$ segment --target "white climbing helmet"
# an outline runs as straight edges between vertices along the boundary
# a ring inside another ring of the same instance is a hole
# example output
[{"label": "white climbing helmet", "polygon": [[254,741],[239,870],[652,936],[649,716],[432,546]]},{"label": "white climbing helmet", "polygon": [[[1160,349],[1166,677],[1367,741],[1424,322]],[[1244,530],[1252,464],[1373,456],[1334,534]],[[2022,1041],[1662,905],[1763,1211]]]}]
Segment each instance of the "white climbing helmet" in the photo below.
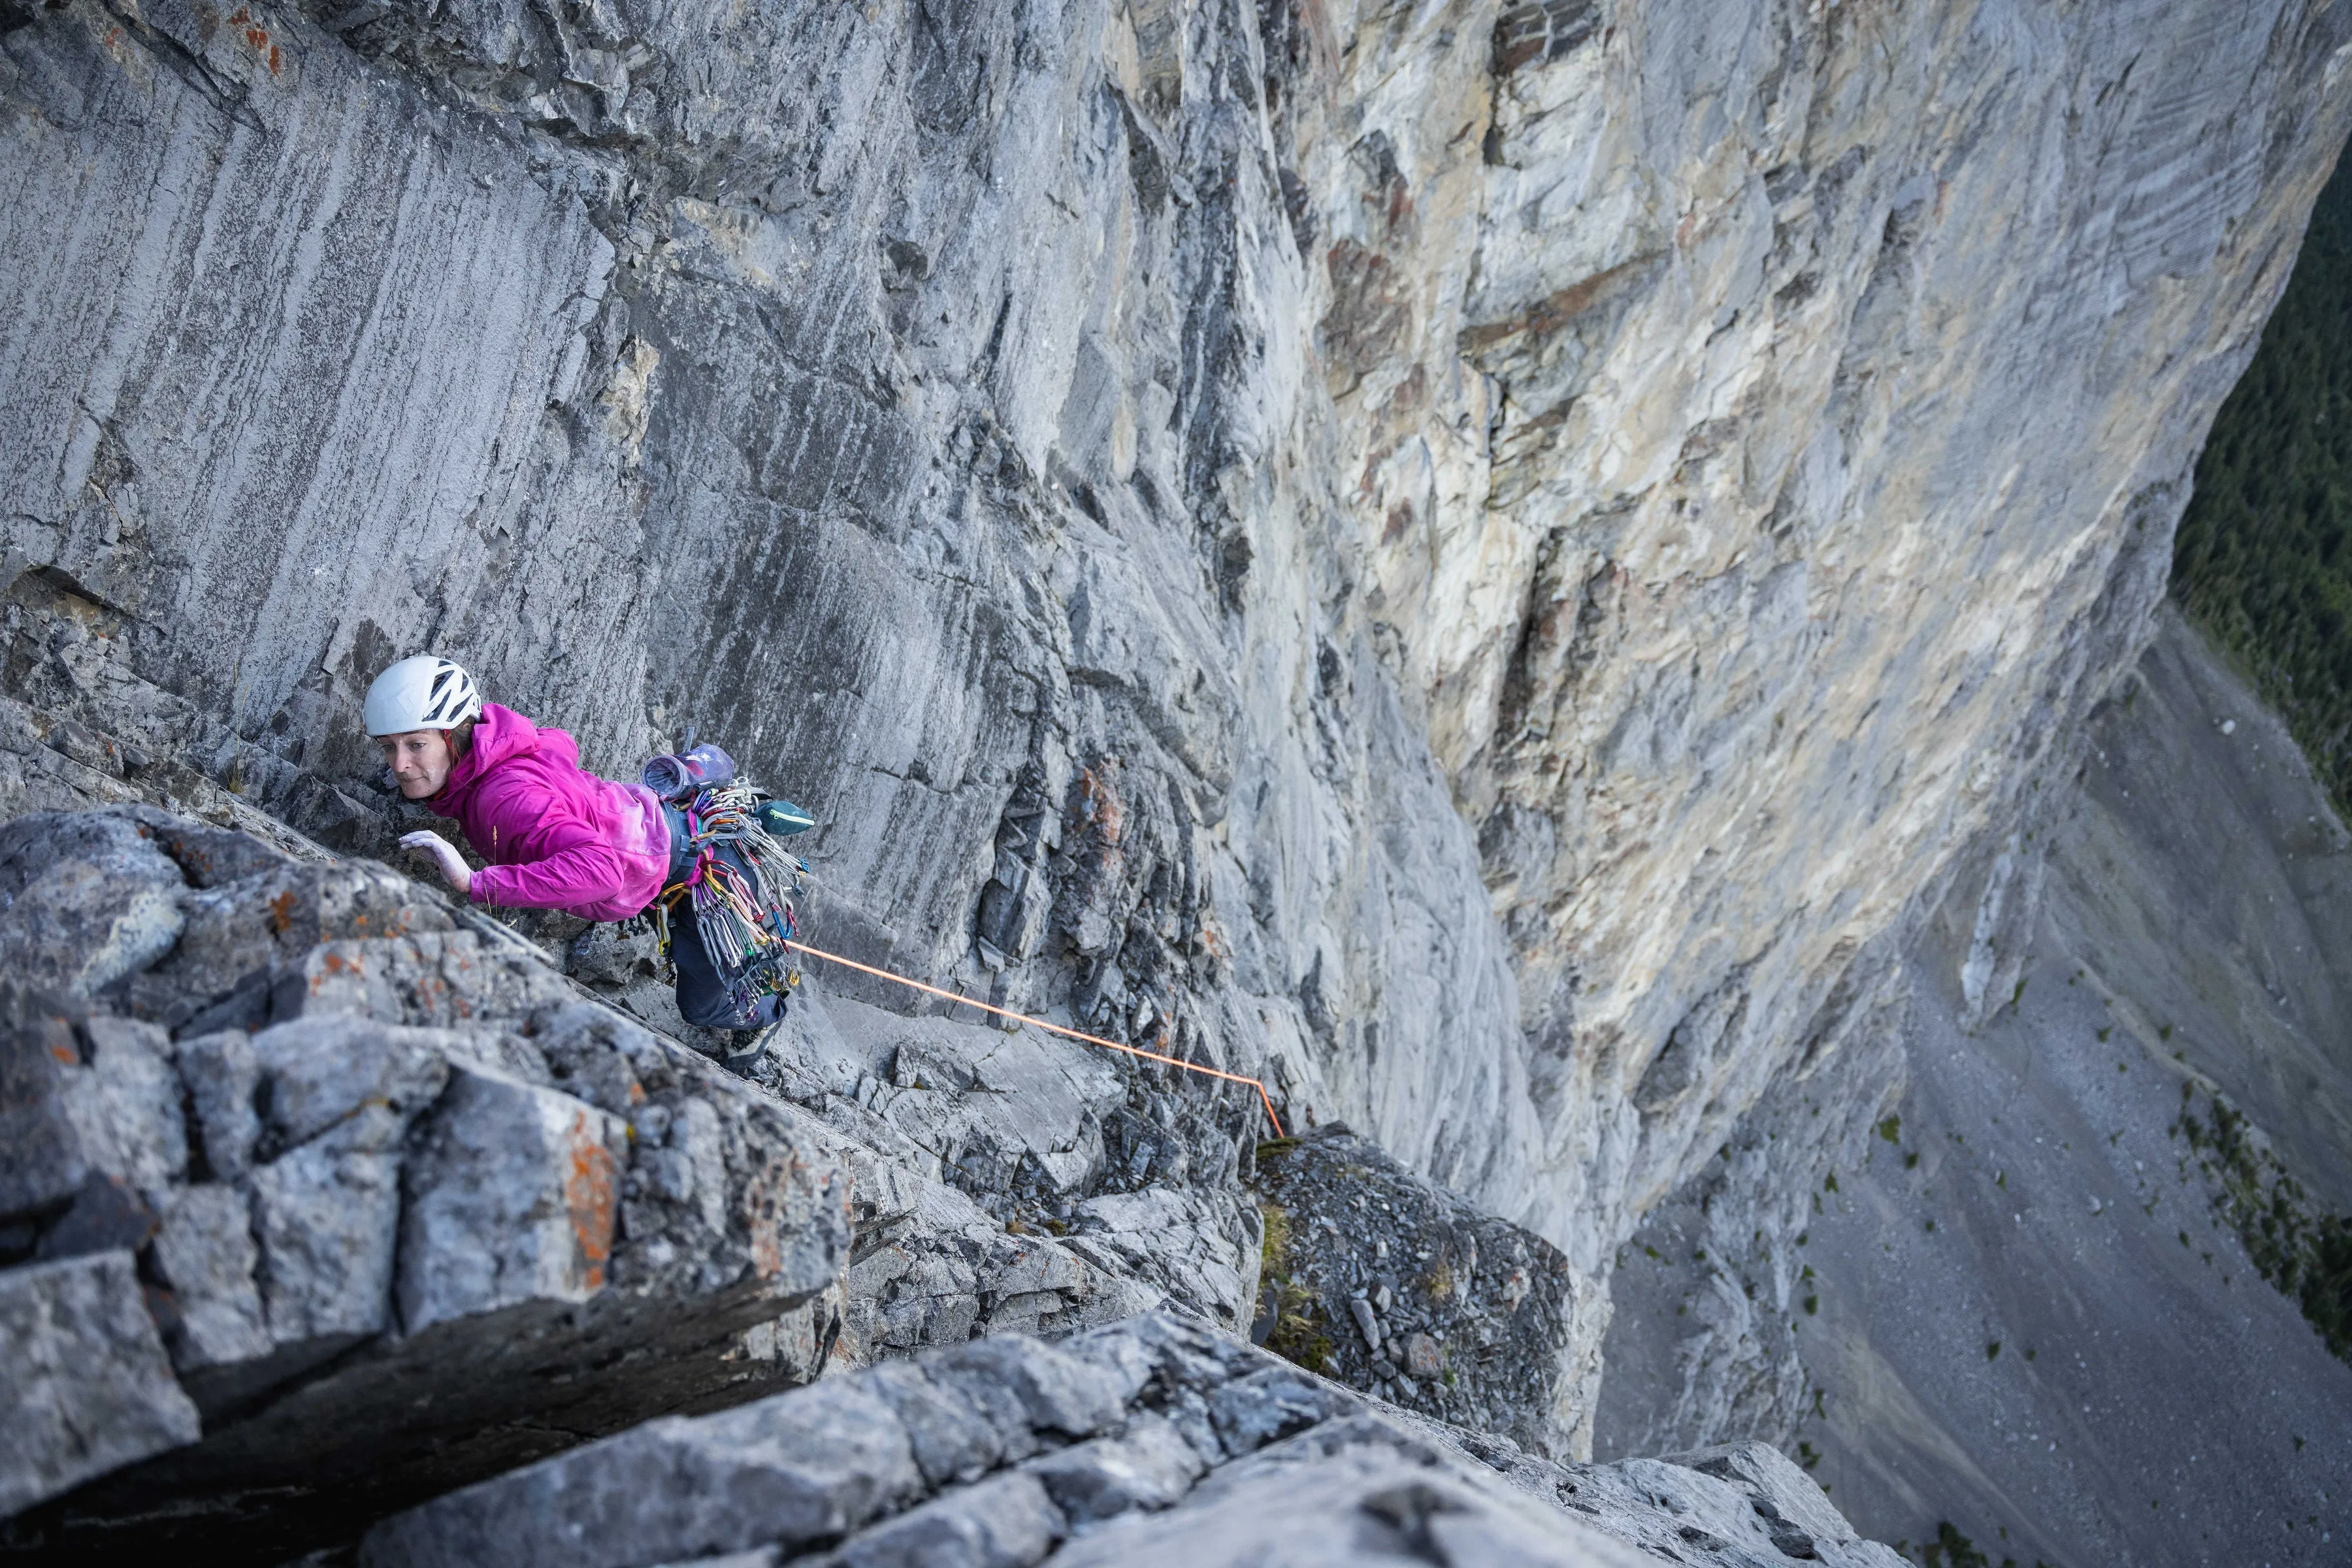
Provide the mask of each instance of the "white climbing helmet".
[{"label": "white climbing helmet", "polygon": [[371,738],[424,730],[452,730],[481,714],[481,700],[467,673],[453,660],[422,653],[397,662],[383,671],[371,686],[364,705],[364,724]]}]

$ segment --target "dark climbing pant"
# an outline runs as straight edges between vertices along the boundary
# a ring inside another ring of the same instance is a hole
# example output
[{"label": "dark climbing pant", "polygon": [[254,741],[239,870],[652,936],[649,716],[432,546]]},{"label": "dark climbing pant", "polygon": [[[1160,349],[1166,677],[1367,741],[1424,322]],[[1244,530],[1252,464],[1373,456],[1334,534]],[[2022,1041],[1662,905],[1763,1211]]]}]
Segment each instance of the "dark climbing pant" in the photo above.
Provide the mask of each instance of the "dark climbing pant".
[{"label": "dark climbing pant", "polygon": [[[681,1015],[688,1024],[709,1029],[759,1029],[775,1022],[784,1015],[786,997],[777,993],[757,997],[747,1013],[739,1006],[727,975],[707,952],[689,900],[680,899],[669,911],[670,955],[676,975],[676,1000]],[[685,849],[686,826],[683,813],[665,805],[672,847],[667,886],[682,883],[691,868],[691,859]],[[719,852],[748,875],[750,868],[724,847]]]}]

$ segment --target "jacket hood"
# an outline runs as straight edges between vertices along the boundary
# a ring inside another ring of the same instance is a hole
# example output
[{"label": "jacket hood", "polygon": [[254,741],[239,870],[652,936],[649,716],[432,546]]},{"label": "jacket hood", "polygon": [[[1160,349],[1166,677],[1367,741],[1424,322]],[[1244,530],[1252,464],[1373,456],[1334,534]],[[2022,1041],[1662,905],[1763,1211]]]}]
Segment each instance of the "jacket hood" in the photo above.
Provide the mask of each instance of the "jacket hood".
[{"label": "jacket hood", "polygon": [[442,790],[425,803],[442,816],[457,815],[461,801],[488,772],[505,761],[540,750],[542,731],[529,718],[497,703],[486,703],[475,727],[468,753],[454,765]]}]

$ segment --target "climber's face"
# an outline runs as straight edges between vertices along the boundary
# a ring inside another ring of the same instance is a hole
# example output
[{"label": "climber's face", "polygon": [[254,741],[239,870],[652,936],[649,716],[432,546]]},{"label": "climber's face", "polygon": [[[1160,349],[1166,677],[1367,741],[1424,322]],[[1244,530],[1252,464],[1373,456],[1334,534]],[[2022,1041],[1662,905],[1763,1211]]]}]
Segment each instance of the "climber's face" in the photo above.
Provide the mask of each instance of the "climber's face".
[{"label": "climber's face", "polygon": [[383,757],[404,799],[424,800],[439,793],[446,781],[454,761],[446,731],[422,730],[377,738]]}]

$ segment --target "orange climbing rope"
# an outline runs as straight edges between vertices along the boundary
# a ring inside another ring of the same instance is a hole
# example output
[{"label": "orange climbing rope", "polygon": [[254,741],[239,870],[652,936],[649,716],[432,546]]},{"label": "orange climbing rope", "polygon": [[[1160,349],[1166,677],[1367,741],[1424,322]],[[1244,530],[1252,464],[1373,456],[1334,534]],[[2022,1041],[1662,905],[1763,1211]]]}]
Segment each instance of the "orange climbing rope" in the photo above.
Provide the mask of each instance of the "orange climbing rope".
[{"label": "orange climbing rope", "polygon": [[1077,1040],[1170,1065],[1202,1075],[1251,1086],[1258,1091],[1276,1138],[1286,1137],[1263,1080],[1199,1065],[1058,1026],[1038,1018],[985,1003],[789,940],[783,944],[793,951],[884,979],[961,1005],[1024,1023]]}]

